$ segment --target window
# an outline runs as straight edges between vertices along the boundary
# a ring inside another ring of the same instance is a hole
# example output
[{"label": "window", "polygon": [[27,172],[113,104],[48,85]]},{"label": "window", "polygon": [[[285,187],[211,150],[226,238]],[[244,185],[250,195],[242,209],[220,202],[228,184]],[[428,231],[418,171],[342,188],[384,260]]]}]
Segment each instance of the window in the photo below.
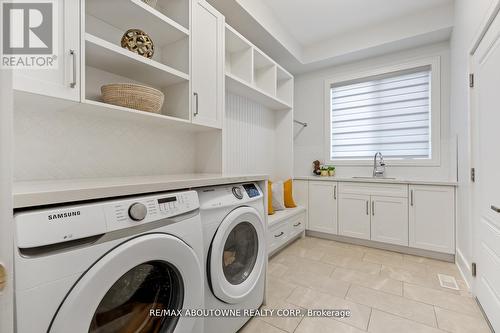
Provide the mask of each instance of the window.
[{"label": "window", "polygon": [[[436,162],[439,157],[439,97],[432,94],[439,95],[439,76],[433,73],[433,65],[425,65],[377,74],[353,78],[341,81],[327,83],[329,102],[327,130],[328,137],[329,161],[346,164],[371,160],[376,152],[380,151],[386,159],[393,160],[392,164],[414,164]],[[437,90],[431,87],[437,83]]]}]

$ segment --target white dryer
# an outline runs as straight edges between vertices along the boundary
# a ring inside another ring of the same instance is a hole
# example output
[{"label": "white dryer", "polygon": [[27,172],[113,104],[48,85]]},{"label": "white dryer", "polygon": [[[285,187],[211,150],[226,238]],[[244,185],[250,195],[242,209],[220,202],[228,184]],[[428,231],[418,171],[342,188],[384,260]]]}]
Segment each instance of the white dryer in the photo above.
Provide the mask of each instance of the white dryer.
[{"label": "white dryer", "polygon": [[[263,304],[267,262],[265,214],[263,193],[257,185],[253,183],[205,188],[199,190],[200,206],[200,214],[203,229],[206,276],[205,289],[205,306],[208,310],[257,309]],[[224,317],[210,316],[205,319],[205,333],[234,333],[248,321],[249,317]]]},{"label": "white dryer", "polygon": [[25,211],[15,214],[16,234],[15,275],[16,328],[18,333],[45,332],[57,333],[106,332],[155,332],[198,333],[203,332],[203,319],[172,315],[163,310],[203,309],[203,250],[198,197],[195,190],[175,193],[168,193]]}]

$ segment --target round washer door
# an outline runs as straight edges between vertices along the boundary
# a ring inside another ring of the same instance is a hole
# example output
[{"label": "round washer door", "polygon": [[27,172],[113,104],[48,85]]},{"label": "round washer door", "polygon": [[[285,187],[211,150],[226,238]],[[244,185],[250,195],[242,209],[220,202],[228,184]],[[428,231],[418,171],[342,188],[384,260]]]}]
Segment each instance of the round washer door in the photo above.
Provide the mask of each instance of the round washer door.
[{"label": "round washer door", "polygon": [[264,224],[259,214],[255,209],[248,207],[242,207],[234,210],[226,216],[220,225],[213,240],[210,255],[210,276],[212,289],[215,296],[224,302],[232,304],[241,303],[255,287],[261,277],[264,267],[266,258]]},{"label": "round washer door", "polygon": [[173,310],[202,308],[203,303],[202,299],[203,295],[202,287],[203,275],[198,258],[193,250],[180,239],[166,234],[147,234],[127,241],[119,245],[106,254],[87,271],[74,286],[61,305],[52,322],[50,332],[164,332],[191,332],[195,322],[195,318],[171,316],[152,316],[149,310]]}]

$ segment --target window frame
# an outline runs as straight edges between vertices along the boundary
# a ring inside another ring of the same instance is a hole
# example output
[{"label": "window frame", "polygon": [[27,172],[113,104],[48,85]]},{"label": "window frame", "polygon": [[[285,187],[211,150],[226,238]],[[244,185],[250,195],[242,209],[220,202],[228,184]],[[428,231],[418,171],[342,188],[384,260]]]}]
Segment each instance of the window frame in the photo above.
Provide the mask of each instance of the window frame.
[{"label": "window frame", "polygon": [[388,166],[441,166],[441,72],[440,64],[441,62],[441,56],[423,58],[400,64],[380,67],[370,70],[359,72],[354,72],[337,75],[333,78],[325,80],[324,101],[324,154],[326,163],[341,166],[364,166],[373,164],[373,159],[354,159],[350,160],[342,159],[331,159],[331,87],[352,81],[366,79],[372,77],[390,74],[396,72],[410,70],[421,67],[430,67],[431,72],[430,85],[430,99],[431,113],[430,117],[431,129],[430,127],[432,157],[429,159],[399,159],[383,158],[388,162]]}]

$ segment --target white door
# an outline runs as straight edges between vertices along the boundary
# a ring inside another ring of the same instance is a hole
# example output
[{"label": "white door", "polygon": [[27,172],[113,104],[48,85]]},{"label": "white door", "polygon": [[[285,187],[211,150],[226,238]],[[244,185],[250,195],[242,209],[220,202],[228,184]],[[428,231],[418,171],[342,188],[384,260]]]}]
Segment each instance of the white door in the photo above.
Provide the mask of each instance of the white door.
[{"label": "white door", "polygon": [[370,195],[346,194],[341,193],[339,197],[339,235],[370,240]]},{"label": "white door", "polygon": [[408,199],[404,198],[377,196],[371,196],[371,240],[387,243],[405,246],[408,246]]},{"label": "white door", "polygon": [[208,260],[208,274],[214,295],[221,300],[230,304],[242,303],[247,299],[258,283],[263,277],[263,272],[267,260],[266,241],[264,227],[264,222],[258,212],[250,207],[240,207],[228,214],[221,223],[213,239]]},{"label": "white door", "polygon": [[224,96],[224,17],[204,0],[193,0],[192,31],[192,63],[191,84],[193,97],[192,106],[192,122],[194,123],[217,128],[222,128],[222,124]]},{"label": "white door", "polygon": [[409,187],[410,193],[409,218],[409,246],[411,247],[452,254],[455,254],[455,207],[454,188],[447,186],[412,185]]},{"label": "white door", "polygon": [[476,181],[474,185],[474,201],[473,222],[475,239],[474,244],[474,259],[477,264],[477,273],[474,290],[495,331],[500,332],[500,189],[500,155],[498,151],[498,145],[500,141],[500,108],[500,96],[499,92],[500,82],[500,15],[497,15],[491,24],[471,59],[472,67],[475,77],[475,85],[471,91],[472,97],[473,139],[472,143],[473,153],[473,164],[476,169]]},{"label": "white door", "polygon": [[[14,332],[14,327],[13,320],[14,316],[13,305],[14,296],[13,287],[13,251],[14,229],[12,201],[12,163],[0,162],[0,270],[0,332]],[[12,161],[13,118],[12,105],[12,75],[11,71],[0,69],[0,161]]]},{"label": "white door", "polygon": [[92,266],[75,284],[59,308],[48,330],[52,333],[79,332],[172,332],[178,333],[191,332],[196,322],[196,318],[168,316],[150,316],[150,309],[165,310],[196,309],[203,307],[203,275],[201,264],[193,250],[180,239],[166,234],[158,233],[144,235],[130,240],[109,252]]},{"label": "white door", "polygon": [[81,37],[80,28],[80,2],[72,0],[65,0],[61,1],[56,1],[56,18],[54,27],[57,31],[58,69],[14,70],[14,89],[24,91],[71,100],[76,101],[80,101],[80,41]]},{"label": "white door", "polygon": [[337,215],[337,189],[338,187],[336,182],[322,181],[309,181],[309,193],[308,208],[309,212],[308,225],[308,230],[309,230],[331,234],[338,234]]}]

